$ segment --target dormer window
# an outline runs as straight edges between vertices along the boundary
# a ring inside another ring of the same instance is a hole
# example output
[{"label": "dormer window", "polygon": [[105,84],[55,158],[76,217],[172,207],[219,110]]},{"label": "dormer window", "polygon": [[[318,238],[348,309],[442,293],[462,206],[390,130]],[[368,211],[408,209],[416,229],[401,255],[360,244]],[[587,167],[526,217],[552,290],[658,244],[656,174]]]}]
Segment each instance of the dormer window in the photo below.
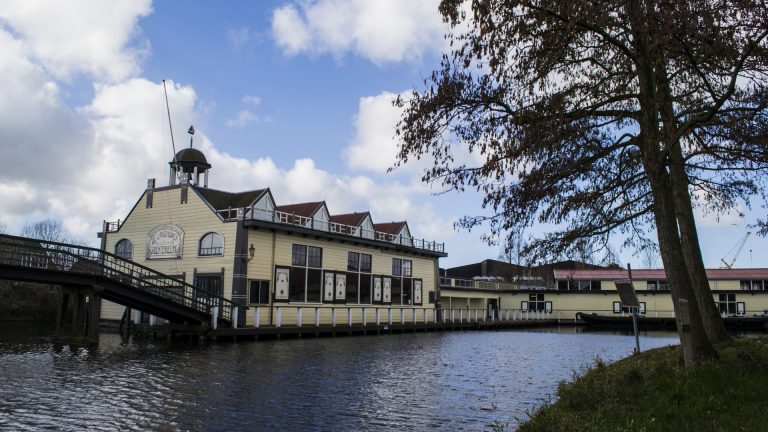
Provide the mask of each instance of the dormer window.
[{"label": "dormer window", "polygon": [[204,235],[201,239],[199,245],[198,256],[219,256],[223,255],[224,239],[222,235],[214,232],[211,232]]}]

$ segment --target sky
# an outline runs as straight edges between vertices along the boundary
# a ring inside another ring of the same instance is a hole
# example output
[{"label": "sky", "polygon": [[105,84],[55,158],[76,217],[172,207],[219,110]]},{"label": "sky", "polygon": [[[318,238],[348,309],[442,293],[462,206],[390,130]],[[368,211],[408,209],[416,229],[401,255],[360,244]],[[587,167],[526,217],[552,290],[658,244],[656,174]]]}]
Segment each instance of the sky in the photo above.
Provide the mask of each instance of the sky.
[{"label": "sky", "polygon": [[[176,150],[189,145],[188,126],[195,125],[194,146],[203,151],[211,164],[209,187],[234,192],[270,187],[278,205],[325,200],[332,214],[370,210],[375,223],[407,220],[414,236],[445,243],[449,257],[441,259],[440,266],[449,267],[498,258],[500,248],[482,243],[483,228],[468,232],[454,230],[454,222],[463,216],[486,214],[477,192],[445,193],[437,186],[422,184],[419,176],[429,161],[412,162],[390,172],[398,148],[393,134],[400,113],[391,103],[395,97],[423,87],[423,80],[436,67],[447,45],[443,36],[447,29],[437,11],[437,0],[341,1],[228,1],[73,0],[65,2],[4,0],[0,5],[0,167],[0,222],[8,233],[17,234],[25,223],[51,217],[60,220],[71,234],[94,245],[103,220],[124,219],[152,177],[160,187],[168,183],[168,164],[173,154],[163,89],[166,82]],[[759,216],[757,209],[737,209],[746,215],[699,215],[698,221],[705,266],[716,268]],[[752,235],[735,263],[736,267],[768,267],[768,241]],[[620,251],[621,260],[643,268],[645,259],[628,250]]]}]

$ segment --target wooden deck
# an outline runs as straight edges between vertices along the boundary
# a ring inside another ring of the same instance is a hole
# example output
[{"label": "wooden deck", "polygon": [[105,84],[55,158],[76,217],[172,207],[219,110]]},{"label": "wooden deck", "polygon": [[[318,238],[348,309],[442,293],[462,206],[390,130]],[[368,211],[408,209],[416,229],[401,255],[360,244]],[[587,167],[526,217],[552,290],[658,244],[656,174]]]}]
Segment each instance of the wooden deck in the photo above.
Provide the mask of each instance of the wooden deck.
[{"label": "wooden deck", "polygon": [[214,329],[206,326],[192,325],[168,324],[150,326],[146,324],[132,324],[130,331],[131,335],[139,337],[151,337],[172,339],[179,338],[195,338],[219,340],[262,339],[370,335],[424,332],[472,330],[499,330],[544,327],[573,324],[553,319],[535,319],[537,320],[481,321],[410,323],[393,323],[340,325],[271,326],[236,328],[229,327]]}]

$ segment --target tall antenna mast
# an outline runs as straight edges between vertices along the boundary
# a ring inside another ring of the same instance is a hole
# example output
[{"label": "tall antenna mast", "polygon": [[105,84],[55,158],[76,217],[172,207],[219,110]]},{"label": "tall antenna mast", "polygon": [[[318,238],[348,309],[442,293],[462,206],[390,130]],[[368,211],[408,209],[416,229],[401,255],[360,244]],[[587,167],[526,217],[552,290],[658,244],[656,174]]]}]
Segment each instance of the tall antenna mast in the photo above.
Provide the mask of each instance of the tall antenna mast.
[{"label": "tall antenna mast", "polygon": [[164,78],[162,81],[163,83],[167,112],[169,123],[170,134],[172,143],[173,156],[174,160],[174,165],[177,172],[177,177],[179,177],[178,170],[179,169],[178,162],[176,156],[175,144],[172,126],[169,106],[167,93],[166,82]]}]

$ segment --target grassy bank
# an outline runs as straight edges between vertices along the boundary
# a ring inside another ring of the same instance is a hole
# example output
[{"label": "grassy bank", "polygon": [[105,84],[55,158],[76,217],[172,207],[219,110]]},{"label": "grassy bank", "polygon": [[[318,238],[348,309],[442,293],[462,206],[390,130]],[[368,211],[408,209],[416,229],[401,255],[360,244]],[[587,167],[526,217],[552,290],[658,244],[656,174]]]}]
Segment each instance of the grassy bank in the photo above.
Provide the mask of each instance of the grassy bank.
[{"label": "grassy bank", "polygon": [[743,339],[718,348],[720,359],[716,362],[691,370],[683,369],[681,362],[681,354],[678,347],[669,347],[652,350],[606,365],[598,360],[595,366],[572,381],[561,383],[557,391],[558,400],[552,404],[546,404],[532,414],[532,419],[520,426],[519,431],[590,431],[673,431],[677,432],[728,431],[768,431],[768,337]]}]

